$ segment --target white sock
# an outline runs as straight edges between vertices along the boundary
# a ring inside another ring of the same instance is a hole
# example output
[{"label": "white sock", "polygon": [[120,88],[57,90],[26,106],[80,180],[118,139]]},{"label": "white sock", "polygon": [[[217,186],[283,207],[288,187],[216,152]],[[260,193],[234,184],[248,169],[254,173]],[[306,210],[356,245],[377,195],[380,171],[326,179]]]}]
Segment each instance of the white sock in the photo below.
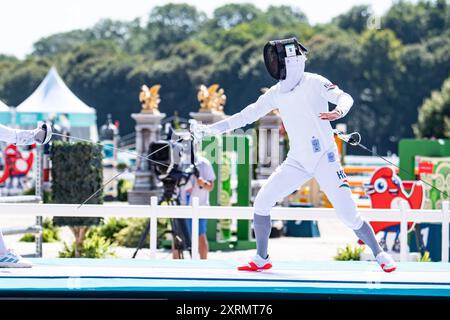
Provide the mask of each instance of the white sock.
[{"label": "white sock", "polygon": [[3,255],[7,253],[7,249],[4,239],[3,235],[0,229],[0,255]]}]

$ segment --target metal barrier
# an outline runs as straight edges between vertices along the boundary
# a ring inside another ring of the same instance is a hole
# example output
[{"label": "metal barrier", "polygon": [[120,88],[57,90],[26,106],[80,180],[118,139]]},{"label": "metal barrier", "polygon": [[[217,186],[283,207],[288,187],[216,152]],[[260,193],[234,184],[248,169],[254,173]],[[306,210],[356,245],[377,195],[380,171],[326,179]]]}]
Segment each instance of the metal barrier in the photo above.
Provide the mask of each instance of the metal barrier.
[{"label": "metal barrier", "polygon": [[3,235],[13,235],[29,233],[34,234],[39,233],[42,231],[42,227],[41,226],[33,225],[34,226],[24,227],[16,227],[2,228],[2,231]]},{"label": "metal barrier", "polygon": [[[12,196],[0,197],[0,203],[41,203],[43,195],[43,187],[42,189],[43,181],[43,158],[44,146],[39,144],[36,148],[36,156],[33,165],[34,169],[33,169],[35,177],[35,195],[23,196]],[[6,235],[14,235],[19,234],[30,233],[35,234],[35,246],[36,250],[34,256],[38,257],[42,257],[42,245],[43,241],[42,236],[42,223],[43,221],[41,216],[36,216],[36,224],[31,226],[8,228],[2,228],[2,233]]]},{"label": "metal barrier", "polygon": [[[192,198],[192,206],[162,206],[157,204],[157,197],[151,197],[151,206],[141,205],[115,204],[93,205],[85,205],[79,209],[77,204],[50,204],[0,203],[0,212],[6,213],[10,212],[16,216],[25,215],[49,216],[84,217],[141,217],[150,218],[150,254],[152,258],[156,258],[157,240],[157,218],[192,218],[192,259],[199,259],[198,248],[198,231],[200,218],[217,219],[253,219],[253,207],[220,207],[198,206],[198,198]],[[359,209],[361,216],[368,221],[385,221],[400,222],[400,238],[401,246],[400,261],[407,261],[407,222],[429,222],[442,224],[442,262],[449,262],[449,225],[450,221],[449,202],[445,201],[442,206],[442,210],[414,210],[408,208],[406,202],[401,202],[399,209]],[[298,208],[274,207],[271,213],[272,219],[283,220],[323,220],[336,219],[335,209],[323,208]]]},{"label": "metal barrier", "polygon": [[[42,257],[42,250],[43,252],[42,243],[42,216],[36,216],[36,224],[31,226],[19,227],[0,228],[4,236],[5,235],[12,235],[23,234],[28,233],[35,234],[35,254],[32,256],[38,257]],[[43,200],[38,196],[29,196],[14,196],[0,197],[0,204],[4,204],[9,203],[9,204],[24,203],[30,204],[31,203],[39,203]],[[3,214],[6,212],[0,211]]]},{"label": "metal barrier", "polygon": [[37,196],[33,196],[29,195],[31,196],[12,196],[0,197],[0,203],[37,203],[41,202],[41,197]]}]

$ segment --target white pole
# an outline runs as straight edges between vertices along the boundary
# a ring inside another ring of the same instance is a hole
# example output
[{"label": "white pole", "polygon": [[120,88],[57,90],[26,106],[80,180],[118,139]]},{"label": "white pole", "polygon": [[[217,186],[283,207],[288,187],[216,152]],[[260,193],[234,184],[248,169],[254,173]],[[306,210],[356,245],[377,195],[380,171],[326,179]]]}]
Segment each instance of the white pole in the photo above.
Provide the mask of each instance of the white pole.
[{"label": "white pole", "polygon": [[407,227],[407,214],[408,206],[407,208],[408,203],[404,200],[403,199],[400,203],[400,211],[401,216],[400,229],[400,261],[403,262],[407,261],[408,246],[407,241],[407,232],[408,234]]},{"label": "white pole", "polygon": [[[157,219],[156,215],[150,218],[150,256],[151,260],[156,258],[157,244]],[[151,207],[152,211],[154,211],[158,205],[158,201],[157,197],[153,196],[152,198],[151,196]]]},{"label": "white pole", "polygon": [[197,211],[199,204],[199,198],[197,197],[193,197],[192,200],[192,239],[191,243],[192,257],[195,261],[200,259],[199,252],[199,220],[198,216]]},{"label": "white pole", "polygon": [[[42,187],[43,181],[43,152],[45,146],[41,145],[37,145],[36,147],[35,172],[35,193],[36,197],[40,198],[39,203],[43,203],[44,196],[44,192]],[[42,230],[35,236],[36,256],[41,258],[43,254],[43,238]],[[43,222],[42,216],[36,216],[36,224],[42,228]]]},{"label": "white pole", "polygon": [[450,223],[449,214],[449,201],[443,201],[442,204],[442,245],[441,260],[444,264],[449,262],[449,221]]}]

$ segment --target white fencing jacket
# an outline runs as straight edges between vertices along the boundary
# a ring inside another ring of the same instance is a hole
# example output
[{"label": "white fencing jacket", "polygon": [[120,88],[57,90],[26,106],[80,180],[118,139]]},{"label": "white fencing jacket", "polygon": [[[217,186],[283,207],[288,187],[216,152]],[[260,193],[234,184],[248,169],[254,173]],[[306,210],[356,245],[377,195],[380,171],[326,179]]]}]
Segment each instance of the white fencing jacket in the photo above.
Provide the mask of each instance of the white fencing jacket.
[{"label": "white fencing jacket", "polygon": [[26,130],[14,129],[7,127],[3,125],[0,125],[0,141],[20,145],[27,145],[31,144],[35,142],[34,139],[35,134],[33,130]]},{"label": "white fencing jacket", "polygon": [[255,121],[274,109],[278,109],[288,135],[290,149],[288,156],[300,162],[307,171],[313,173],[320,158],[323,154],[336,146],[330,121],[319,119],[319,112],[329,112],[328,102],[334,103],[341,114],[341,117],[345,116],[353,105],[353,98],[327,79],[317,74],[305,72],[300,82],[292,91],[285,93],[280,92],[280,84],[273,85],[265,94],[260,96],[256,102],[251,104],[239,112],[219,122],[208,126],[212,133],[222,133],[242,127]]}]

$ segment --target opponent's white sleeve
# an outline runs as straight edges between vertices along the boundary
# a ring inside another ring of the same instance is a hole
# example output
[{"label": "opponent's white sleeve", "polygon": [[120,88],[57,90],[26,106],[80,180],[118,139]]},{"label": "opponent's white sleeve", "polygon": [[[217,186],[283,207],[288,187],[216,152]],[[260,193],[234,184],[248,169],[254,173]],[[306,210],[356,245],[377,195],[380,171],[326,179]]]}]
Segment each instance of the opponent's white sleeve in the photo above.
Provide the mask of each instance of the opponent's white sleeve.
[{"label": "opponent's white sleeve", "polygon": [[341,117],[344,117],[350,110],[353,104],[353,98],[347,93],[340,89],[337,85],[333,84],[327,79],[321,76],[319,79],[320,84],[319,89],[322,96],[328,101],[336,105],[335,111],[336,109],[341,113]]},{"label": "opponent's white sleeve", "polygon": [[261,95],[257,100],[257,101],[249,105],[238,113],[235,114],[225,119],[208,126],[214,133],[219,134],[239,128],[252,123],[276,108],[273,99],[274,94],[273,90],[268,90],[265,94]]},{"label": "opponent's white sleeve", "polygon": [[9,143],[16,143],[17,139],[16,130],[5,126],[0,124],[0,140]]},{"label": "opponent's white sleeve", "polygon": [[35,141],[35,134],[34,130],[27,130],[13,129],[6,126],[0,124],[0,141],[2,141],[19,145],[29,145],[34,143]]}]

